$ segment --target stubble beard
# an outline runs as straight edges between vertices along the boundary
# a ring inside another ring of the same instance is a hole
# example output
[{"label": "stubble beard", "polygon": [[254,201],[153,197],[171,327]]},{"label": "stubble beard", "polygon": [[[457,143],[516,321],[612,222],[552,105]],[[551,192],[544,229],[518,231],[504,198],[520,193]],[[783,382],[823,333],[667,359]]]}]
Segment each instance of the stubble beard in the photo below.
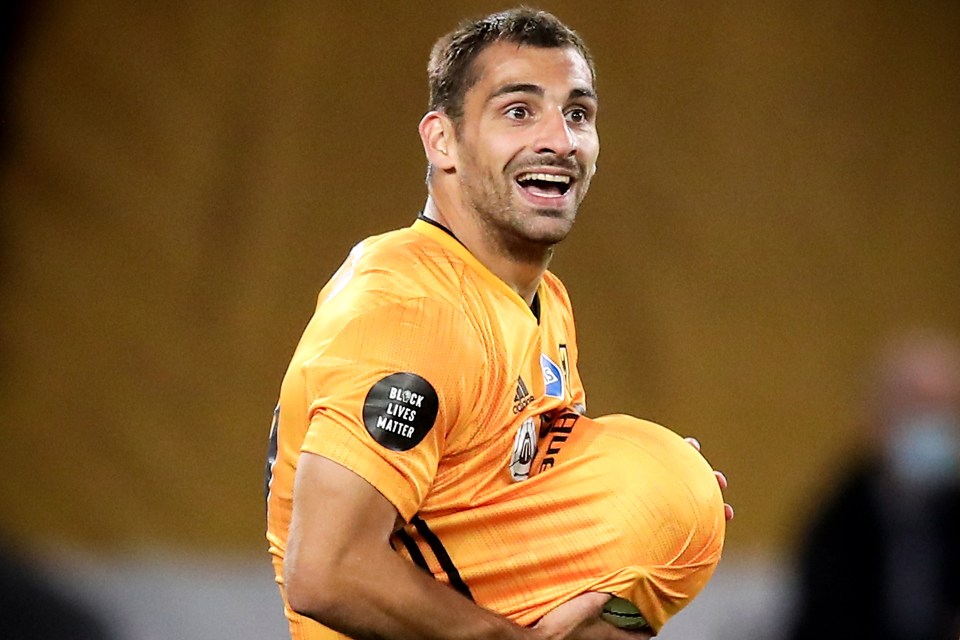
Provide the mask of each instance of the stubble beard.
[{"label": "stubble beard", "polygon": [[[460,175],[461,188],[467,205],[475,210],[488,242],[498,253],[518,262],[536,265],[546,264],[552,255],[554,246],[566,238],[573,225],[578,208],[586,189],[580,192],[572,211],[552,208],[528,208],[517,202],[513,181],[506,176],[513,174],[508,170],[499,175],[489,171],[484,171],[471,163]],[[556,224],[537,224],[555,220]]]}]

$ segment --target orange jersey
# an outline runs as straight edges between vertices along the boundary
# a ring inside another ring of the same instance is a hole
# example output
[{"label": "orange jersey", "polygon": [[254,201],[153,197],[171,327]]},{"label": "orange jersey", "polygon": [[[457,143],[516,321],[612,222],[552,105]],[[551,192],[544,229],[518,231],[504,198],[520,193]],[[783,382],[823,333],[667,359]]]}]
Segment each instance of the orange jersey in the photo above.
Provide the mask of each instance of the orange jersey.
[{"label": "orange jersey", "polygon": [[438,577],[467,592],[477,604],[502,614],[523,625],[531,624],[560,604],[585,591],[609,592],[633,602],[655,632],[701,591],[719,562],[726,532],[722,493],[710,466],[696,450],[675,433],[658,425],[624,415],[608,416],[594,420],[574,414],[558,416],[549,427],[533,465],[535,473],[526,481],[505,485],[467,510],[420,517],[397,536],[406,555]]},{"label": "orange jersey", "polygon": [[[584,393],[577,369],[577,350],[572,312],[566,291],[554,275],[546,273],[538,289],[539,319],[518,294],[493,274],[445,230],[419,219],[411,227],[370,238],[359,244],[319,294],[317,309],[305,330],[283,380],[271,444],[276,447],[268,482],[268,538],[278,581],[282,584],[282,565],[291,513],[294,477],[301,450],[330,458],[364,478],[392,502],[404,520],[421,522],[483,504],[528,474],[542,421],[561,412],[584,407]],[[338,637],[324,634],[287,607],[292,630],[302,637]]]}]

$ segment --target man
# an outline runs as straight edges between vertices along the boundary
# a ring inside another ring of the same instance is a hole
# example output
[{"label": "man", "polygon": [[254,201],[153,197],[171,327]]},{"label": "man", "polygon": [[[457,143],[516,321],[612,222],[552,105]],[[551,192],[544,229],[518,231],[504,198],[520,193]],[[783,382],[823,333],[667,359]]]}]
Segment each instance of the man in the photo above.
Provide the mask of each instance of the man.
[{"label": "man", "polygon": [[835,639],[861,637],[879,640],[956,640],[960,635],[960,343],[952,336],[929,331],[916,331],[897,336],[883,349],[875,369],[871,371],[863,441],[849,469],[821,507],[803,539],[799,563],[798,605],[790,638]]},{"label": "man", "polygon": [[[437,42],[429,63],[431,104],[418,128],[428,161],[428,197],[422,215],[411,227],[361,241],[325,288],[284,379],[272,433],[275,458],[268,471],[268,536],[293,638],[339,638],[393,638],[627,638],[597,616],[610,593],[593,592],[562,600],[531,629],[471,603],[470,586],[458,569],[458,558],[430,526],[439,519],[489,502],[530,476],[537,441],[561,416],[582,414],[585,407],[572,314],[565,288],[547,269],[555,245],[567,235],[596,168],[599,143],[596,126],[597,101],[592,60],[578,35],[549,14],[520,8],[467,24]],[[437,581],[416,565],[441,572],[445,580]]]}]

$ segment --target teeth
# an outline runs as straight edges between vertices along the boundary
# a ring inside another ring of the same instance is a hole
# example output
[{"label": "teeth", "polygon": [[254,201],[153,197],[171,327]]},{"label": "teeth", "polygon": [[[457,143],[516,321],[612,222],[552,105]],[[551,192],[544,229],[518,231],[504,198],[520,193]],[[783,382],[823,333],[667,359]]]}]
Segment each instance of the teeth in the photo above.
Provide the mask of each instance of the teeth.
[{"label": "teeth", "polygon": [[565,175],[560,175],[541,173],[525,173],[518,176],[517,181],[523,181],[536,180],[541,181],[568,184],[570,183],[570,177]]}]

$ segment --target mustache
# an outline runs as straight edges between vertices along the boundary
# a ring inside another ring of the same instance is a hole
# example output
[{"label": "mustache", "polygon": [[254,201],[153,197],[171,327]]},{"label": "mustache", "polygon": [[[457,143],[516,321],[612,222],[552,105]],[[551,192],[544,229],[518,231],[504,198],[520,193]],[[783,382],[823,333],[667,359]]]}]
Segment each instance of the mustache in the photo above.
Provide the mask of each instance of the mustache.
[{"label": "mustache", "polygon": [[561,169],[573,173],[575,178],[581,178],[585,173],[585,167],[573,157],[560,156],[555,154],[543,154],[532,158],[525,158],[510,163],[506,168],[506,172],[512,174],[519,173],[528,170],[547,167],[551,167]]}]

